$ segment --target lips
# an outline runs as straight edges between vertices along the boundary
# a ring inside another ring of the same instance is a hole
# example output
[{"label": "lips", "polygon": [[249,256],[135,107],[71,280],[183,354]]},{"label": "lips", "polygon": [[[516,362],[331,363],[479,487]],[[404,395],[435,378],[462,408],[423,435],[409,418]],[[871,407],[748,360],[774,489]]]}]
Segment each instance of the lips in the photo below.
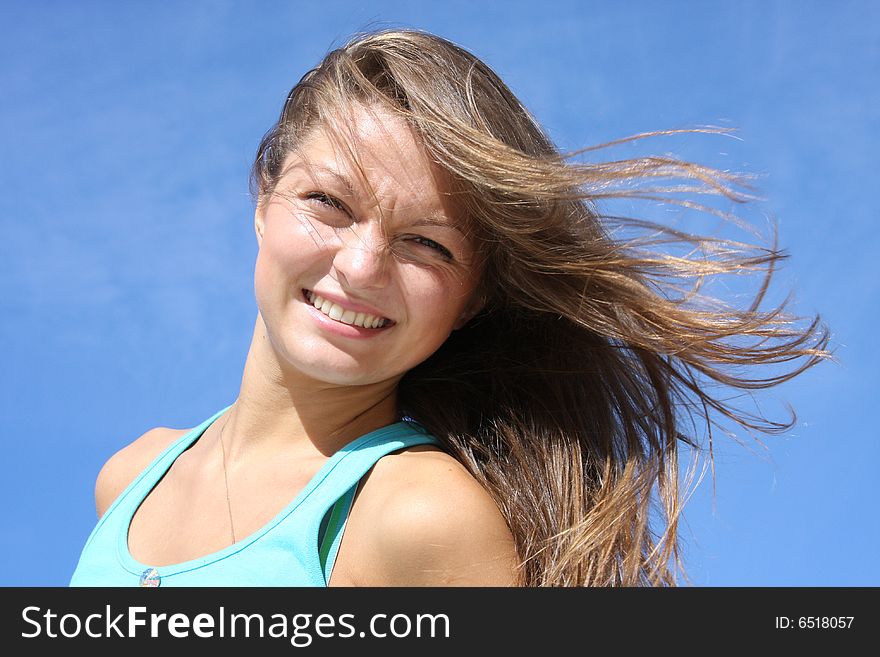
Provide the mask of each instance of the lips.
[{"label": "lips", "polygon": [[380,315],[359,311],[321,296],[307,289],[303,289],[304,298],[324,315],[337,322],[366,329],[380,329],[392,325],[393,321]]}]

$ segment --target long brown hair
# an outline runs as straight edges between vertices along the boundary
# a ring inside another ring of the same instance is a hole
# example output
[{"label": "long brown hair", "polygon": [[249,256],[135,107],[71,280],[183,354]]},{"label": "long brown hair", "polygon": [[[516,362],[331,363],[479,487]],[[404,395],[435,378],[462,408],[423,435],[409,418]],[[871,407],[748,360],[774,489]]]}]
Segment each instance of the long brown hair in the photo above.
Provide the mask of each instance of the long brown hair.
[{"label": "long brown hair", "polygon": [[[795,420],[772,420],[733,404],[726,392],[764,389],[787,380],[827,357],[828,330],[817,317],[808,322],[786,315],[783,305],[761,309],[775,266],[784,255],[776,248],[686,233],[648,221],[603,215],[599,204],[610,199],[658,199],[709,212],[725,214],[693,199],[706,192],[738,202],[748,200],[744,178],[670,157],[643,157],[588,164],[560,153],[522,104],[491,69],[464,49],[436,36],[410,29],[364,34],[329,54],[292,89],[278,122],[262,140],[252,171],[252,185],[258,200],[274,190],[285,158],[312,126],[337,120],[340,109],[355,103],[380,105],[399,114],[418,132],[433,160],[449,174],[451,192],[481,254],[483,310],[400,381],[399,409],[426,426],[493,496],[514,537],[520,559],[519,582],[522,586],[676,585],[676,570],[684,571],[679,554],[678,524],[684,497],[679,481],[680,442],[699,449],[699,425],[708,429],[710,458],[712,426],[731,421],[751,432],[784,432]],[[702,282],[718,274],[764,272],[760,287],[744,308],[724,305],[700,294]],[[614,237],[621,227],[638,229],[640,237]],[[689,246],[688,253],[670,252],[675,244]],[[659,510],[662,526],[651,516]]]}]

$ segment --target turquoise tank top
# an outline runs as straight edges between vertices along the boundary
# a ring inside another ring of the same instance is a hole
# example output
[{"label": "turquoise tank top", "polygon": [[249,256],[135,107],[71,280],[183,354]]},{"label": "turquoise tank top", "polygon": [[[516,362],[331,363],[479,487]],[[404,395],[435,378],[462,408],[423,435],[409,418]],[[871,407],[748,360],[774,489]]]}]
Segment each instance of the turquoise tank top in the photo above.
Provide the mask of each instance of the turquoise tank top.
[{"label": "turquoise tank top", "polygon": [[229,409],[231,405],[218,412],[169,446],[128,486],[105,512],[88,538],[69,586],[326,586],[335,560],[344,527],[359,481],[380,458],[393,451],[416,445],[439,443],[425,429],[408,418],[364,435],[335,452],[296,497],[266,525],[256,532],[220,551],[183,563],[153,567],[135,560],[128,549],[128,532],[131,521],[139,506],[183,451],[195,443],[212,423]]}]

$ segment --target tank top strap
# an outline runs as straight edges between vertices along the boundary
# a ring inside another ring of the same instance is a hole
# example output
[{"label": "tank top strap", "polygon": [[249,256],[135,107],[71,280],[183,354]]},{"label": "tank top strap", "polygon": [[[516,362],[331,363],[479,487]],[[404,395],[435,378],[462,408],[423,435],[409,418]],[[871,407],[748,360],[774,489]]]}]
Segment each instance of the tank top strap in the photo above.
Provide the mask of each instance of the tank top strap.
[{"label": "tank top strap", "polygon": [[[215,413],[210,417],[171,443],[138,475],[131,482],[117,497],[108,508],[93,531],[93,535],[107,519],[114,516],[119,518],[121,522],[129,523],[139,505],[182,453],[200,438],[210,425],[230,409],[233,404],[230,404]],[[116,511],[118,507],[122,507],[125,511]]]},{"label": "tank top strap", "polygon": [[345,523],[359,482],[378,460],[394,451],[418,445],[431,444],[438,445],[439,441],[416,422],[406,419],[369,433],[350,443],[335,453],[321,471],[313,489],[298,510],[299,517],[307,520],[306,540],[316,547],[321,574],[326,584],[329,579],[342,536]]}]

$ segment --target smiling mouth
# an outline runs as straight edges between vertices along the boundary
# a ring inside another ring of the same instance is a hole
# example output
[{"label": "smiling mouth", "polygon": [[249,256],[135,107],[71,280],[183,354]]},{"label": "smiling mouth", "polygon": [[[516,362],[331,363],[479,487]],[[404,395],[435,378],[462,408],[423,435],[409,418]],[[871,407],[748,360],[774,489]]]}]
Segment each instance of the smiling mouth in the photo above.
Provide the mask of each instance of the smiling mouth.
[{"label": "smiling mouth", "polygon": [[395,324],[392,320],[380,316],[349,310],[338,304],[322,297],[307,289],[302,289],[303,295],[305,300],[326,316],[335,321],[360,328],[373,329],[380,329]]}]

